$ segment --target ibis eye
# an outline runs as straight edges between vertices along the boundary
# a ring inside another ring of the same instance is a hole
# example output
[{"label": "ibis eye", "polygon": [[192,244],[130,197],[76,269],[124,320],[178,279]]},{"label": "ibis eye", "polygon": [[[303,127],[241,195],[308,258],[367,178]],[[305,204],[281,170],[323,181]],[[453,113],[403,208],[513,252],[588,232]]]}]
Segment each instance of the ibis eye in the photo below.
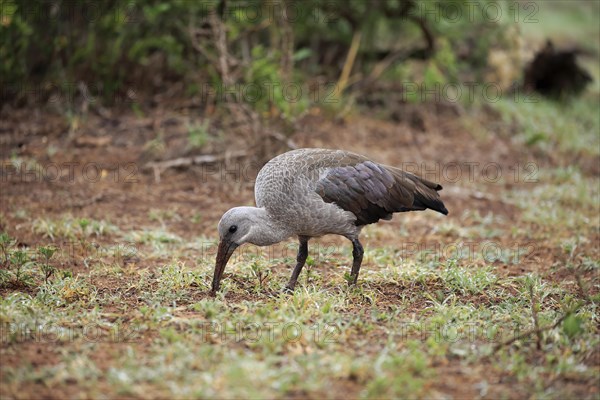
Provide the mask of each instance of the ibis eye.
[{"label": "ibis eye", "polygon": [[237,227],[236,225],[232,225],[231,227],[230,225],[229,232],[232,233],[233,233],[237,231]]}]

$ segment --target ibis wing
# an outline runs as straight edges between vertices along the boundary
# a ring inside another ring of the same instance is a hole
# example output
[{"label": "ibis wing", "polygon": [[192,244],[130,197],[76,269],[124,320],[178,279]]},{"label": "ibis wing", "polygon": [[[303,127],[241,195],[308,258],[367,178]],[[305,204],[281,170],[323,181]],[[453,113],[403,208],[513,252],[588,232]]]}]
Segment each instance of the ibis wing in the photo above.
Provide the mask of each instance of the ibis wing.
[{"label": "ibis wing", "polygon": [[399,212],[432,209],[447,215],[446,210],[437,192],[443,187],[396,168],[377,164],[368,160],[364,160],[355,164],[335,167],[328,169],[316,183],[316,192],[322,197],[325,202],[334,203],[343,209],[351,212],[357,217],[356,225],[364,225],[376,222],[380,219],[391,219],[393,212]]}]

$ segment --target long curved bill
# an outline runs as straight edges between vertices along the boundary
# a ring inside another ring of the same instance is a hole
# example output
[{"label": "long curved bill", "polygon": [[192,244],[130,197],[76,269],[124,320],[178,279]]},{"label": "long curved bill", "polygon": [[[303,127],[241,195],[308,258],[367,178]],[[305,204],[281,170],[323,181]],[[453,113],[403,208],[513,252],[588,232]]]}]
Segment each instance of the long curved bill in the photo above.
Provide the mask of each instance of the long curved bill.
[{"label": "long curved bill", "polygon": [[221,240],[218,247],[216,260],[213,280],[212,285],[212,293],[215,294],[219,290],[220,284],[224,270],[231,256],[235,250],[239,246],[235,243],[230,241],[225,240]]}]

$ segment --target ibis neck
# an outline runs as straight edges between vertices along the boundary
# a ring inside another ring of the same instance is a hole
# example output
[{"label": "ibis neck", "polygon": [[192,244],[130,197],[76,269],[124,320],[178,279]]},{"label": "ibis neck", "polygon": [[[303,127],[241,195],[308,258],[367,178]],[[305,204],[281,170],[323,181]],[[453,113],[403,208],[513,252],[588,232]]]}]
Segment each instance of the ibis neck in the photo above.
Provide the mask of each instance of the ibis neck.
[{"label": "ibis neck", "polygon": [[278,243],[286,239],[292,235],[292,233],[286,225],[271,217],[264,208],[255,208],[253,225],[250,243],[260,246],[266,246]]}]

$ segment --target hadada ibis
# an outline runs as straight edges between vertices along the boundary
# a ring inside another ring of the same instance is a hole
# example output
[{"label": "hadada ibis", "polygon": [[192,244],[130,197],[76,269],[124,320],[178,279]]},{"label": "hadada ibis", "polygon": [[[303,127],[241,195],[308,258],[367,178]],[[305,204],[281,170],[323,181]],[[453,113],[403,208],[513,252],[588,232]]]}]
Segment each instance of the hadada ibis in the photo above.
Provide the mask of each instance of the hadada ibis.
[{"label": "hadada ibis", "polygon": [[353,246],[353,258],[350,283],[356,284],[364,252],[359,237],[362,227],[380,220],[390,220],[393,213],[431,209],[446,215],[448,212],[438,193],[442,186],[395,167],[380,164],[364,156],[340,150],[306,148],[289,151],[273,158],[259,171],[255,184],[255,197],[256,207],[236,207],[229,210],[223,215],[218,225],[220,240],[218,247],[212,287],[213,294],[218,290],[225,266],[237,247],[249,243],[259,246],[273,245],[295,235],[299,241],[296,265],[286,289],[292,292],[308,255],[308,242],[310,238],[331,234],[342,235],[351,241]]}]

